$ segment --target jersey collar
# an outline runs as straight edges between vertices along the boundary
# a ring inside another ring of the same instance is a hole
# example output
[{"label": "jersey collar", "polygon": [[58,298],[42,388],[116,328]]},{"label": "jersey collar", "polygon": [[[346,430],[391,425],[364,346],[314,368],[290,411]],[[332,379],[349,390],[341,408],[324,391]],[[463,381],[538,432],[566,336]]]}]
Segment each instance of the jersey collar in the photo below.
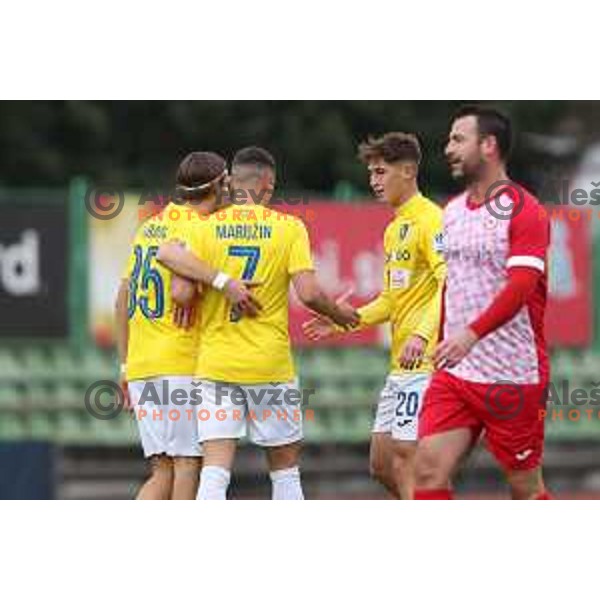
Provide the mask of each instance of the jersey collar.
[{"label": "jersey collar", "polygon": [[498,182],[492,185],[492,193],[480,203],[474,202],[469,191],[465,191],[466,196],[465,200],[465,204],[468,210],[477,210],[501,197],[507,195],[511,200],[513,196],[512,190],[515,189],[517,198],[517,204],[521,203],[523,192],[521,187],[511,180],[507,180],[504,182]]},{"label": "jersey collar", "polygon": [[408,217],[413,216],[417,210],[420,203],[420,201],[423,197],[421,193],[417,192],[405,202],[400,206],[396,210],[395,215],[398,217]]}]

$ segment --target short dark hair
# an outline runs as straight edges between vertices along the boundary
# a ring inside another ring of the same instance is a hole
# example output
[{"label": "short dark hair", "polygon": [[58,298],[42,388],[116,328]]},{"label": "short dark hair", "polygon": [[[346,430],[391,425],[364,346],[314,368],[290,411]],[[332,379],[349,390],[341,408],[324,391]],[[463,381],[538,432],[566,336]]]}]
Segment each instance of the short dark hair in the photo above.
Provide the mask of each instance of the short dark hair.
[{"label": "short dark hair", "polygon": [[387,163],[392,164],[397,162],[406,161],[414,162],[418,165],[421,160],[421,149],[417,136],[411,133],[395,132],[389,132],[380,137],[370,137],[359,145],[359,157],[362,162],[367,163],[375,159],[382,159]]},{"label": "short dark hair", "polygon": [[274,171],[276,166],[275,160],[271,153],[263,148],[255,146],[250,146],[237,151],[232,162],[232,167],[241,166],[245,166],[268,167]]},{"label": "short dark hair", "polygon": [[452,121],[468,116],[472,116],[476,117],[480,136],[492,136],[496,139],[501,160],[505,160],[509,157],[512,145],[512,126],[510,118],[498,109],[489,106],[473,105],[465,105],[458,110],[454,115]]},{"label": "short dark hair", "polygon": [[227,164],[225,159],[217,153],[211,152],[200,152],[196,151],[188,154],[179,165],[176,175],[176,184],[178,196],[186,199],[201,199],[210,195],[213,191],[213,187],[211,183],[218,179],[221,175],[225,175],[227,170]]}]

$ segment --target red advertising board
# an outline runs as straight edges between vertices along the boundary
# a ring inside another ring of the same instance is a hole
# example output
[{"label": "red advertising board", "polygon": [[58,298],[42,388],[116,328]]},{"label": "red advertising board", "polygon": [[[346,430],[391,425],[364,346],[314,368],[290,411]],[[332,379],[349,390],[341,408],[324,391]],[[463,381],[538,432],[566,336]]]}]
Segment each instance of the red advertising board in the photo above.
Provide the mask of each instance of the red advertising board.
[{"label": "red advertising board", "polygon": [[549,298],[546,322],[546,330],[549,343],[553,346],[583,347],[591,343],[593,334],[592,301],[593,292],[592,277],[591,227],[590,218],[595,216],[589,209],[559,210],[551,210],[552,222],[551,246],[549,260]]},{"label": "red advertising board", "polygon": [[[290,210],[303,218],[309,230],[320,281],[328,294],[339,295],[352,285],[355,291],[351,299],[353,304],[360,305],[375,297],[381,291],[383,266],[383,233],[393,214],[388,207],[372,202],[353,204],[313,202]],[[592,319],[591,243],[590,222],[583,210],[579,219],[569,211],[552,214],[552,241],[549,259],[549,298],[546,330],[549,343],[556,346],[585,346],[591,342],[593,332]],[[301,334],[301,323],[311,316],[293,296],[290,308],[290,330],[295,346],[316,345]],[[380,342],[380,333],[376,328],[320,342],[325,345],[343,345],[374,344]]]}]

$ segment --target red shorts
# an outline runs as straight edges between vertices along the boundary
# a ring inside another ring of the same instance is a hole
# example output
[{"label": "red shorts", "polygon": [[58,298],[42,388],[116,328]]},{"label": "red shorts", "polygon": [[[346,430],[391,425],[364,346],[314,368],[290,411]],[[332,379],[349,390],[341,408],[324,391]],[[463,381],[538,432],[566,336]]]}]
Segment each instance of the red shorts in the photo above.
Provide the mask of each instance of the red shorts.
[{"label": "red shorts", "polygon": [[471,428],[475,442],[483,431],[488,448],[506,470],[527,470],[535,468],[541,464],[544,441],[544,420],[547,392],[547,384],[518,385],[509,383],[476,383],[463,380],[444,371],[438,371],[433,376],[425,395],[419,421],[419,439],[454,429]]}]

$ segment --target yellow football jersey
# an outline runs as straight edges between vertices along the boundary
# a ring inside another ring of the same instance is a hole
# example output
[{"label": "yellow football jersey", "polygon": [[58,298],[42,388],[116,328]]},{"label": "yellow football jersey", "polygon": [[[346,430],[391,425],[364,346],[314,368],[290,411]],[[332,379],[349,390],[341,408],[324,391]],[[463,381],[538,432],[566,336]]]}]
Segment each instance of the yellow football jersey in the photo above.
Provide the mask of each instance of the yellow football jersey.
[{"label": "yellow football jersey", "polygon": [[301,271],[313,269],[308,233],[303,222],[296,217],[265,207],[244,208],[230,206],[211,215],[209,220],[191,232],[187,246],[199,257],[232,277],[258,283],[254,291],[263,308],[256,318],[242,317],[233,309],[222,293],[213,289],[207,290],[202,301],[201,323],[202,337],[195,373],[197,377],[219,381],[247,384],[291,381],[295,376],[288,327],[288,298],[291,276]]},{"label": "yellow football jersey", "polygon": [[390,371],[395,374],[429,372],[434,369],[430,358],[426,358],[418,369],[409,371],[400,368],[398,361],[403,347],[411,336],[419,335],[427,340],[426,357],[430,357],[438,341],[443,283],[445,276],[445,264],[443,258],[442,208],[418,193],[398,208],[394,220],[387,226],[384,237],[385,262],[383,291],[376,299],[358,310],[361,317],[361,327],[391,321],[392,343],[390,362]]},{"label": "yellow football jersey", "polygon": [[173,324],[173,304],[171,298],[171,271],[159,264],[155,258],[161,244],[181,237],[179,232],[189,217],[182,208],[172,203],[161,212],[141,224],[136,233],[125,276],[129,281],[129,300],[128,309],[129,335],[126,371],[128,381],[167,375],[192,375],[195,367],[199,340],[199,318],[190,330],[185,330]]}]

